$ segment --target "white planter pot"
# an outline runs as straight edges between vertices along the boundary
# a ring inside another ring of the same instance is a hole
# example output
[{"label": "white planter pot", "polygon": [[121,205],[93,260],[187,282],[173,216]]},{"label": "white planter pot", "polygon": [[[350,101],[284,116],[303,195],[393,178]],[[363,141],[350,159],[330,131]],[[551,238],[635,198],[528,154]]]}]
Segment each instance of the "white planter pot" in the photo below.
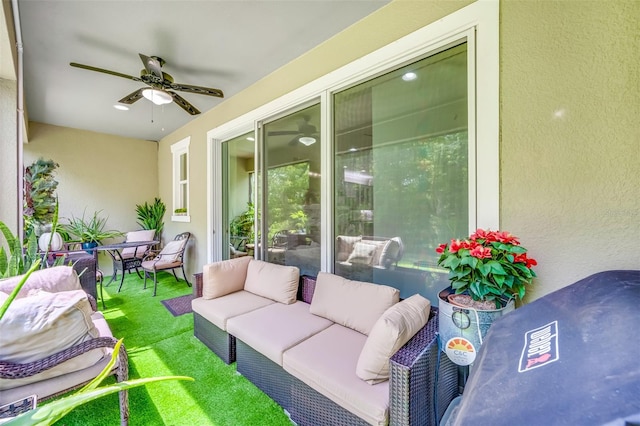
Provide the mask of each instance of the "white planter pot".
[{"label": "white planter pot", "polygon": [[[63,240],[60,234],[56,232],[53,235],[49,232],[44,232],[40,237],[38,241],[38,246],[41,251],[55,251],[60,250],[63,246]],[[51,240],[51,246],[48,250],[48,245]]]}]

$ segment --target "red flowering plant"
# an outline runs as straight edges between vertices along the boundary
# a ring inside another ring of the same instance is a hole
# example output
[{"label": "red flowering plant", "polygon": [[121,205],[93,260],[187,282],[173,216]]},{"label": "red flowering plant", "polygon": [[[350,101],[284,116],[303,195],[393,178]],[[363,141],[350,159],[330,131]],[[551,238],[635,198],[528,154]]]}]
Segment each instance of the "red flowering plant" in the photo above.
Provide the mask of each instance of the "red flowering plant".
[{"label": "red flowering plant", "polygon": [[537,264],[536,260],[527,256],[527,250],[521,246],[517,238],[508,232],[494,231],[479,229],[467,239],[463,240],[456,239],[447,244],[441,244],[435,251],[441,255],[437,264],[449,270],[449,279],[456,294],[467,293],[476,301],[493,301],[498,309],[502,307],[504,302],[512,298],[522,299],[526,292],[526,286],[531,284],[533,278],[537,276],[531,268]]}]

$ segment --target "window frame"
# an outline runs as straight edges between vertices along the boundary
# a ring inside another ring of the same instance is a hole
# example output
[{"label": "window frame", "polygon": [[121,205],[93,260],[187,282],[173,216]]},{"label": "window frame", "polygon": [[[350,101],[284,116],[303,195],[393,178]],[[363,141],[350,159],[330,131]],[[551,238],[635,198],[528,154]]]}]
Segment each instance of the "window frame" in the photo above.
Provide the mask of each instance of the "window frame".
[{"label": "window frame", "polygon": [[[332,99],[334,93],[384,74],[391,70],[433,54],[463,39],[468,43],[469,161],[469,232],[479,227],[498,229],[499,223],[499,2],[480,1],[471,4],[451,14],[319,78],[272,101],[242,115],[207,132],[208,154],[208,198],[212,197],[212,189],[219,189],[220,181],[216,179],[215,171],[219,169],[219,156],[215,155],[219,145],[224,139],[236,136],[254,127],[257,141],[259,134],[259,123],[272,120],[276,116],[320,97],[321,106],[322,168],[323,181],[321,194],[323,239],[322,244],[326,249],[322,251],[321,271],[332,271],[333,189],[332,171],[334,166],[333,156]],[[213,219],[220,214],[209,210],[208,246],[212,247],[210,254],[214,254],[216,244],[221,244],[221,239],[217,238]],[[213,200],[209,199],[208,209],[216,210]],[[220,260],[213,255],[208,261]]]},{"label": "window frame", "polygon": [[[190,162],[189,153],[190,137],[188,137],[171,145],[172,159],[172,187],[173,191],[172,204],[172,211],[171,221],[176,222],[190,222],[190,186],[189,182]],[[186,155],[186,172],[185,170],[186,179],[181,179],[181,170],[182,164],[181,159],[182,155]],[[186,215],[176,215],[175,210],[179,208],[187,208]],[[186,207],[181,204],[182,199],[181,195],[184,191],[186,194]]]}]

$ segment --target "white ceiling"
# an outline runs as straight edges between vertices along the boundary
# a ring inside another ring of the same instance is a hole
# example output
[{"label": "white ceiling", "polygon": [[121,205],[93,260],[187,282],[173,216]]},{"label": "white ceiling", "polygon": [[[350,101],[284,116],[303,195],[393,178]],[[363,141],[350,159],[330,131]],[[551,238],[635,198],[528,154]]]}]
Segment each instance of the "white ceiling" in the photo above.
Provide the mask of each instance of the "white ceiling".
[{"label": "white ceiling", "polygon": [[[19,4],[24,50],[24,84],[29,120],[51,124],[156,141],[194,118],[174,103],[159,108],[143,98],[133,104],[129,111],[118,111],[113,106],[120,98],[146,85],[139,82],[102,73],[70,67],[71,61],[139,77],[143,64],[137,54],[162,57],[166,62],[162,70],[172,75],[175,82],[221,89],[227,99],[386,4],[389,0],[257,0],[169,1],[147,0],[19,0]],[[176,92],[204,113],[224,100],[218,98],[184,92]]]}]

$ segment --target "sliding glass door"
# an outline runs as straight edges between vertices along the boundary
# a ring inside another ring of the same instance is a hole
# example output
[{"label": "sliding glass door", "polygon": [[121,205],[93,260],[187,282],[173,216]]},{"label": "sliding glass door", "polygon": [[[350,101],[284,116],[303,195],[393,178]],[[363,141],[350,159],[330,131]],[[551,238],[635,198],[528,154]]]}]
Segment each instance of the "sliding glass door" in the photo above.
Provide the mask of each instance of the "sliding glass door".
[{"label": "sliding glass door", "polygon": [[254,208],[252,199],[255,149],[253,131],[222,143],[222,220],[224,231],[222,239],[222,258],[226,259],[249,255],[254,241]]},{"label": "sliding glass door", "polygon": [[466,235],[469,221],[467,54],[467,44],[461,44],[341,92],[334,94],[334,227],[335,237],[334,258],[335,272],[348,278],[392,285],[401,289],[404,297],[417,292],[428,295],[447,282],[438,271],[435,247],[456,235]]},{"label": "sliding glass door", "polygon": [[321,160],[320,106],[317,104],[263,124],[262,170],[258,174],[263,190],[260,195],[259,216],[262,220],[260,257],[268,262],[299,267],[301,274],[317,275],[320,269],[320,172]]}]

